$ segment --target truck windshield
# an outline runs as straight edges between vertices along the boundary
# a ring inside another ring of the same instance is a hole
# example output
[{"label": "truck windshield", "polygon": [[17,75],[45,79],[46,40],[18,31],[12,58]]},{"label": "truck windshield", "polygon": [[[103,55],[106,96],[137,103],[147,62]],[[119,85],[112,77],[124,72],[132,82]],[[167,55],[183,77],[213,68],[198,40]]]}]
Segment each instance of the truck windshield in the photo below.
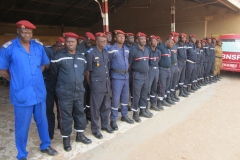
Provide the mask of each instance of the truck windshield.
[{"label": "truck windshield", "polygon": [[240,39],[222,39],[222,44],[223,42],[222,46],[222,50],[228,52],[240,52]]}]

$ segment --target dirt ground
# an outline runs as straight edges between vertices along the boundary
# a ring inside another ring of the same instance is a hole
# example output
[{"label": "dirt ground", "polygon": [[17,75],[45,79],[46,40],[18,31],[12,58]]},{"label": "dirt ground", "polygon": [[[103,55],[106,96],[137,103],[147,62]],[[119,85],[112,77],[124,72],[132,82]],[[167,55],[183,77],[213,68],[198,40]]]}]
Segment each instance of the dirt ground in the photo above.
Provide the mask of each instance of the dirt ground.
[{"label": "dirt ground", "polygon": [[127,160],[179,160],[183,159],[190,160],[240,160],[240,89],[240,73],[223,73],[223,79],[217,83],[205,87],[185,99],[181,99],[181,102],[174,106],[155,116],[151,119],[121,135],[105,145],[90,151],[83,155],[82,159],[108,159],[112,158],[118,160],[122,159]]},{"label": "dirt ground", "polygon": [[[64,152],[62,148],[62,143],[59,132],[56,128],[56,135],[51,145],[59,151],[59,155],[55,157],[42,156],[38,149],[39,142],[34,124],[32,124],[29,135],[29,141],[28,145],[29,155],[28,159],[34,159],[43,160],[47,159],[60,160],[86,160],[169,160],[240,160],[240,98],[240,73],[224,72],[222,75],[223,79],[217,83],[203,87],[188,98],[181,98],[181,101],[172,107],[167,108],[162,112],[154,112],[154,117],[150,119],[143,119],[143,123],[130,125],[118,121],[120,130],[111,135],[103,132],[104,136],[104,140],[97,140],[91,136],[89,126],[86,131],[87,136],[93,140],[93,144],[87,145],[72,142],[73,148],[73,152]],[[14,159],[16,152],[14,144],[14,132],[12,110],[6,96],[2,94],[2,88],[0,88],[1,99],[0,108],[0,160],[5,159]],[[73,132],[72,140],[75,138]]]}]

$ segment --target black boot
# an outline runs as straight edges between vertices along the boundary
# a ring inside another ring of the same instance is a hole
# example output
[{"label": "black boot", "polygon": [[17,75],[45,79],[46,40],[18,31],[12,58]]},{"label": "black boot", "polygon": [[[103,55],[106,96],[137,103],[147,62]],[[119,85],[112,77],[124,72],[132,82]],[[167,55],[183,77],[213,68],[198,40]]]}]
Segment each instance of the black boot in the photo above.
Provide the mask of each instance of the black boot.
[{"label": "black boot", "polygon": [[199,81],[195,82],[195,86],[198,90],[199,89],[201,88],[199,84]]},{"label": "black boot", "polygon": [[173,96],[176,100],[178,103],[180,100],[181,99],[177,96],[176,91],[176,89],[173,94]]},{"label": "black boot", "polygon": [[81,142],[85,144],[89,144],[93,142],[85,136],[83,132],[77,132],[76,138],[76,142]]},{"label": "black boot", "polygon": [[208,77],[208,84],[212,84],[211,79],[211,77]]},{"label": "black boot", "polygon": [[110,123],[110,127],[114,130],[118,130],[118,127],[116,121],[111,121]]},{"label": "black boot", "polygon": [[168,102],[166,102],[165,98],[162,102],[163,106],[171,107],[171,103],[170,105]]},{"label": "black boot", "polygon": [[134,111],[133,112],[133,120],[138,123],[142,122],[141,121],[140,116],[139,118],[138,112]]},{"label": "black boot", "polygon": [[187,91],[187,87],[183,87],[183,90],[184,94],[188,96],[189,94],[190,96],[190,92]]},{"label": "black boot", "polygon": [[166,100],[166,102],[172,105],[176,104],[174,103],[176,102],[172,101],[170,96],[168,96]]},{"label": "black boot", "polygon": [[63,147],[66,152],[67,150],[67,152],[72,150],[72,148],[70,144],[70,136],[66,137],[63,137]]},{"label": "black boot", "polygon": [[162,102],[163,103],[161,100],[158,100],[157,103],[157,107],[161,110],[163,111],[164,109]]},{"label": "black boot", "polygon": [[148,108],[149,107],[146,107],[145,111],[151,118],[153,115],[154,114],[150,112]]},{"label": "black boot", "polygon": [[194,93],[194,92],[191,88],[192,85],[188,85],[187,90],[187,92]]},{"label": "black boot", "polygon": [[171,100],[174,102],[179,102],[179,100],[175,99],[174,95],[174,91],[171,91],[170,96]]},{"label": "black boot", "polygon": [[139,115],[140,117],[151,118],[152,117],[148,112],[147,114],[146,109],[140,109]]},{"label": "black boot", "polygon": [[213,78],[213,83],[217,83],[217,79],[215,75]]},{"label": "black boot", "polygon": [[205,80],[203,79],[200,81],[202,82],[202,86],[206,86]]},{"label": "black boot", "polygon": [[196,86],[196,82],[193,82],[191,86],[191,88],[193,91],[197,91],[198,90]]},{"label": "black boot", "polygon": [[151,104],[150,108],[151,110],[160,111],[160,110],[157,106],[156,104]]},{"label": "black boot", "polygon": [[122,116],[121,119],[121,121],[128,122],[126,123],[132,124],[135,122],[131,119],[126,115],[127,116]]},{"label": "black boot", "polygon": [[179,96],[183,97],[187,97],[189,96],[185,94],[183,90],[185,89],[182,87],[180,87],[180,89]]}]

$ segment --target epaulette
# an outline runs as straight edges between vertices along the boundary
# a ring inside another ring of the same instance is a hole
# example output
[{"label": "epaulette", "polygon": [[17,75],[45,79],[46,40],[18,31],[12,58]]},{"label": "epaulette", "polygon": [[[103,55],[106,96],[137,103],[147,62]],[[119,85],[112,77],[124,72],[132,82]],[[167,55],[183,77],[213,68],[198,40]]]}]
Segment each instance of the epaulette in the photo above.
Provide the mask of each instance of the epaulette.
[{"label": "epaulette", "polygon": [[35,39],[35,42],[41,45],[42,45],[44,44],[37,39]]},{"label": "epaulette", "polygon": [[9,46],[13,43],[10,41],[6,43],[2,46],[5,48],[9,48],[7,47]]},{"label": "epaulette", "polygon": [[90,53],[93,49],[94,48],[91,48],[86,52]]}]

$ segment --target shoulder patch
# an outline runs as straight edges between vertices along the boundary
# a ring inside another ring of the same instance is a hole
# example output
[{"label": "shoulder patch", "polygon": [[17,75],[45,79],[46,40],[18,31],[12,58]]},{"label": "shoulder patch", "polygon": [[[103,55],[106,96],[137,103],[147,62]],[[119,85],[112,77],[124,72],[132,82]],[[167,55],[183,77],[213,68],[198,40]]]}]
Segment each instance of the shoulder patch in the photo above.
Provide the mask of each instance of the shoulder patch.
[{"label": "shoulder patch", "polygon": [[9,48],[7,47],[9,46],[13,43],[10,41],[6,43],[2,46],[5,48]]},{"label": "shoulder patch", "polygon": [[39,44],[42,45],[44,44],[37,39],[34,40],[34,41]]},{"label": "shoulder patch", "polygon": [[94,48],[91,48],[86,52],[90,53],[93,49]]}]

